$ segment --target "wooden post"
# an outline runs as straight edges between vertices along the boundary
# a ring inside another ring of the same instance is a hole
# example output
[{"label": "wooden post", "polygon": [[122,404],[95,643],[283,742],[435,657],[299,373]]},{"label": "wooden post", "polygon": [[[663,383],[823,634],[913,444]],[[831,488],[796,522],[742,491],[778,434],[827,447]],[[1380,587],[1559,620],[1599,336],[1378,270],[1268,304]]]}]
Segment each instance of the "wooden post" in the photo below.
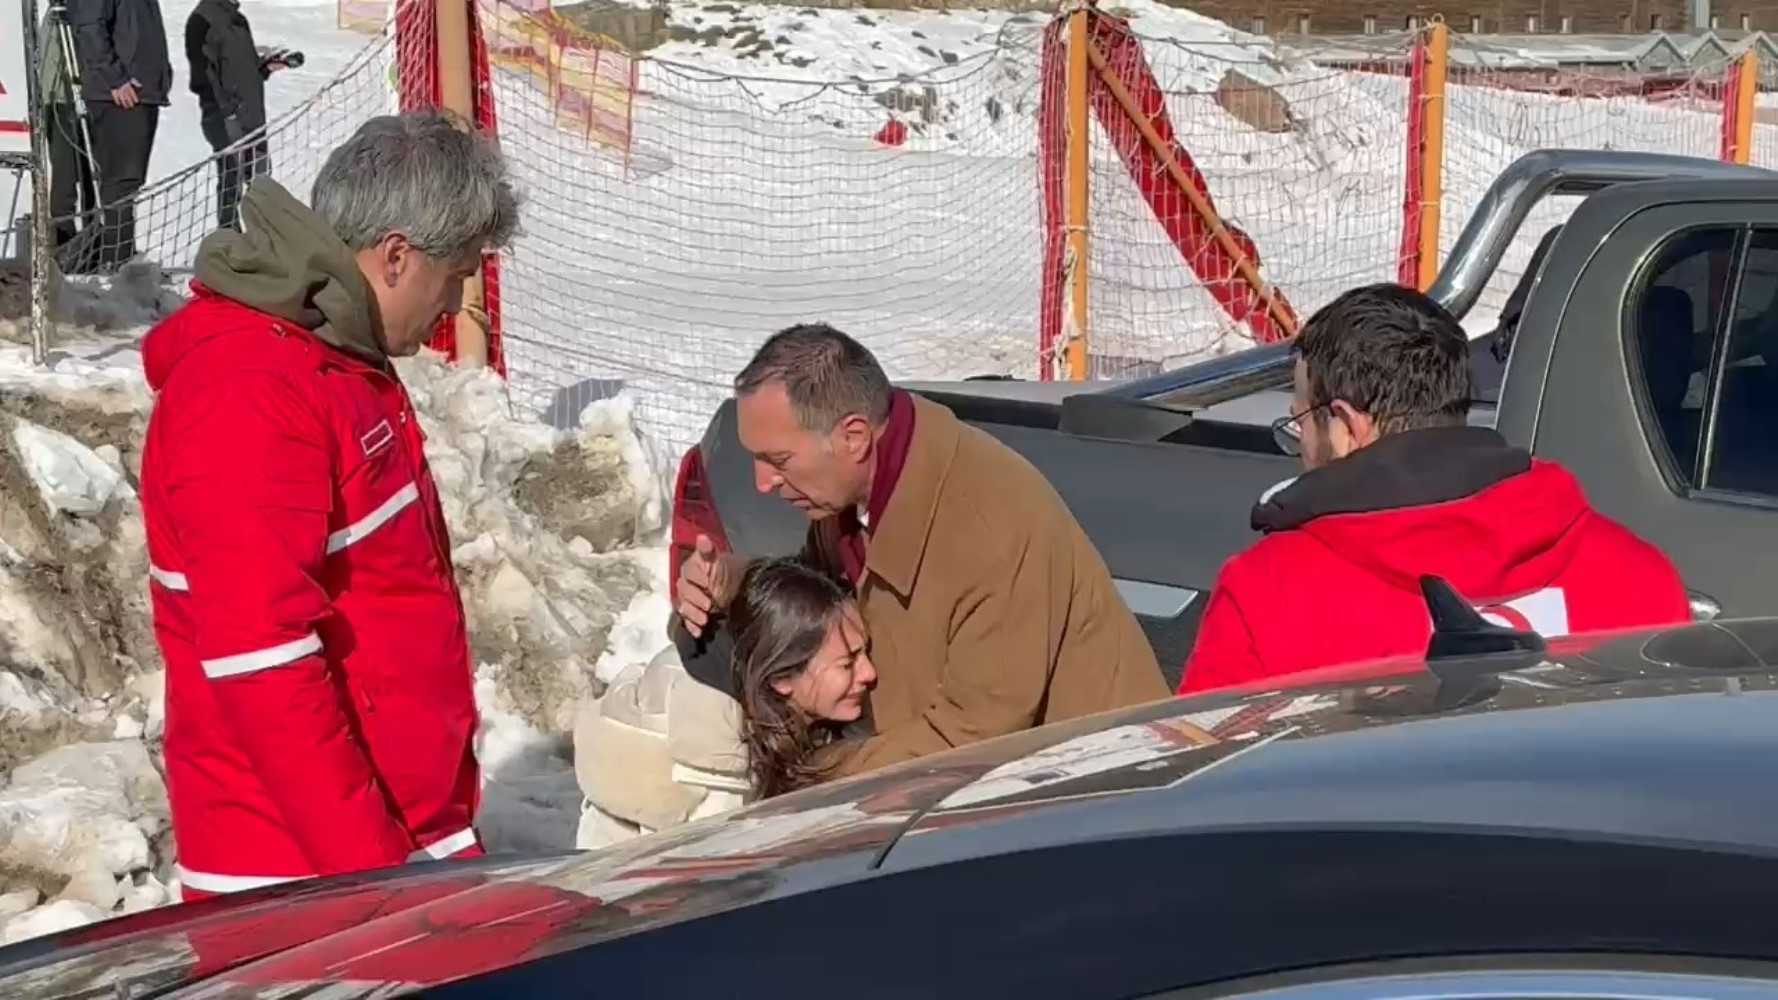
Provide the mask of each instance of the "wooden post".
[{"label": "wooden post", "polygon": [[1447,81],[1449,33],[1447,25],[1440,20],[1429,27],[1426,39],[1426,58],[1422,107],[1422,136],[1420,238],[1418,261],[1418,288],[1423,291],[1431,287],[1437,276],[1440,262],[1440,236],[1444,139],[1446,108],[1445,94]]},{"label": "wooden post", "polygon": [[1733,85],[1731,129],[1731,146],[1725,159],[1738,164],[1750,163],[1759,72],[1757,51],[1750,45],[1738,58],[1730,78]]},{"label": "wooden post", "polygon": [[[472,0],[437,0],[435,16],[441,103],[444,109],[457,115],[465,128],[473,128],[475,118],[470,21]],[[462,306],[455,319],[456,363],[465,367],[485,367],[488,359],[488,344],[482,274],[478,272],[465,280],[462,295]]]},{"label": "wooden post", "polygon": [[1066,181],[1068,305],[1063,342],[1067,378],[1078,381],[1088,378],[1088,273],[1088,245],[1090,120],[1088,58],[1091,10],[1082,3],[1070,13],[1066,92]]},{"label": "wooden post", "polygon": [[1418,289],[1421,228],[1420,219],[1424,196],[1422,175],[1425,119],[1422,111],[1427,54],[1427,41],[1424,33],[1417,33],[1407,69],[1408,97],[1404,112],[1406,123],[1405,169],[1402,209],[1402,225],[1396,275],[1397,284]]},{"label": "wooden post", "polygon": [[38,14],[34,0],[20,0],[25,57],[25,77],[30,135],[30,179],[32,192],[30,273],[31,291],[30,321],[33,365],[46,364],[50,345],[49,329],[52,296],[62,281],[56,261],[50,203],[49,117],[45,109],[51,96],[42,92],[41,77],[44,44],[54,44],[40,37]]},{"label": "wooden post", "polygon": [[1090,9],[1085,3],[1076,5],[1069,14],[1066,77],[1066,209],[1067,243],[1065,265],[1068,281],[1063,336],[1063,356],[1068,379],[1078,381],[1088,377],[1088,248],[1090,116],[1088,94]]}]

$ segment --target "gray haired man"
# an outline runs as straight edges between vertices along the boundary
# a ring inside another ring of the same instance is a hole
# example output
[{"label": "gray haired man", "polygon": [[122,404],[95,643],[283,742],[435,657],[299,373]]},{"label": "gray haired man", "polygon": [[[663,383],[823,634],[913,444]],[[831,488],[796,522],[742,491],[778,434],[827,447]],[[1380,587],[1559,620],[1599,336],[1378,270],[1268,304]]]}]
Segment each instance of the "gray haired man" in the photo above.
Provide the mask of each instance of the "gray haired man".
[{"label": "gray haired man", "polygon": [[463,612],[451,565],[447,529],[415,416],[390,359],[418,351],[437,319],[458,309],[462,280],[517,227],[517,205],[497,150],[444,116],[424,114],[373,119],[330,155],[316,180],[309,208],[267,178],[255,180],[241,204],[244,232],[217,231],[199,247],[194,300],[150,332],[144,346],[145,368],[158,395],[145,443],[142,480],[156,636],[167,667],[166,767],[182,889],[187,899],[428,858],[470,857],[482,852],[475,826],[480,776],[472,745],[477,719]]}]

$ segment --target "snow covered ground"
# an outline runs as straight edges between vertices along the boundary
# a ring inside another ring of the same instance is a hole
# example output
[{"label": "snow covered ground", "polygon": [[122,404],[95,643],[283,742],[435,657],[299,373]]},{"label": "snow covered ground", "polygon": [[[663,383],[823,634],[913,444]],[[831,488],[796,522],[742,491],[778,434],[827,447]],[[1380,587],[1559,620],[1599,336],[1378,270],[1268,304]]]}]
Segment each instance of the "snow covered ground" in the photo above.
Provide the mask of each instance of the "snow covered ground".
[{"label": "snow covered ground", "polygon": [[[1040,16],[970,11],[907,12],[688,2],[671,6],[668,40],[640,65],[632,148],[624,158],[556,126],[547,96],[517,71],[496,71],[502,140],[528,197],[524,232],[501,272],[512,383],[418,359],[402,367],[423,417],[455,542],[478,666],[486,838],[495,849],[532,850],[570,846],[580,803],[565,742],[577,701],[664,644],[663,469],[701,428],[747,354],[768,332],[794,322],[826,319],[862,337],[898,378],[1034,373],[1041,242],[1035,150]],[[161,680],[148,623],[141,518],[133,487],[149,398],[135,347],[140,331],[180,301],[149,264],[105,282],[60,288],[56,348],[48,367],[31,367],[12,320],[0,324],[0,774],[0,943],[176,899],[164,790],[155,763],[161,727]],[[1393,276],[1402,180],[1403,81],[1323,69],[1210,19],[1147,0],[1124,0],[1165,90],[1176,128],[1223,212],[1255,238],[1271,278],[1305,311],[1348,285]],[[1239,346],[1101,140],[1094,152],[1092,306],[1098,351],[1156,364]],[[1495,172],[1526,150],[1549,144],[1714,153],[1715,110],[1623,100],[1585,102],[1459,87],[1448,98],[1445,245]],[[332,0],[258,0],[247,7],[260,42],[302,48],[307,65],[270,81],[274,175],[304,193],[323,154],[369,115],[391,109],[388,45],[337,29]],[[183,65],[173,106],[163,117],[140,227],[157,263],[178,272],[211,222],[213,186]],[[1282,100],[1284,126],[1254,126],[1215,98],[1232,74]],[[1541,228],[1561,219],[1560,206],[1541,212],[1495,284],[1511,282]],[[190,0],[162,0],[176,58]],[[893,148],[873,138],[892,119],[909,128]],[[1778,128],[1761,125],[1755,145],[1778,147]],[[1481,330],[1497,297],[1470,319]]]}]

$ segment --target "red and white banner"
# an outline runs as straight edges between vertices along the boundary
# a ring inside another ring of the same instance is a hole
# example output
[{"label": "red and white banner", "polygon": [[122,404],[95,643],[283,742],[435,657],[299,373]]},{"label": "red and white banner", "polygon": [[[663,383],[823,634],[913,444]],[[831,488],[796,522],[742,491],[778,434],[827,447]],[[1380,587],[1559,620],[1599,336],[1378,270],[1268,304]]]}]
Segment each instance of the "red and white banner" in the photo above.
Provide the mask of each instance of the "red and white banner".
[{"label": "red and white banner", "polygon": [[0,54],[0,154],[31,154],[28,75],[30,64],[26,52],[26,26],[24,20],[24,5],[16,3],[0,3]]}]

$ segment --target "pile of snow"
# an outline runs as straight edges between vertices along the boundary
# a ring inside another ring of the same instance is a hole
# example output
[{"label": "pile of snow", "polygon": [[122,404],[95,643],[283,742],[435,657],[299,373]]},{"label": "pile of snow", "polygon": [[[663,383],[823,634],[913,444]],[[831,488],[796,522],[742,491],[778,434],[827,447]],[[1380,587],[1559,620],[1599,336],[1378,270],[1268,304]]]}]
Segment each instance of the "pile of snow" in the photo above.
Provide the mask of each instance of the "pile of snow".
[{"label": "pile of snow", "polygon": [[490,371],[455,370],[431,354],[398,363],[427,435],[427,452],[444,504],[478,672],[476,690],[484,719],[477,749],[486,780],[480,826],[490,850],[558,850],[573,846],[581,796],[574,778],[569,740],[577,708],[629,663],[644,663],[667,644],[666,555],[659,541],[667,510],[661,482],[634,431],[628,397],[593,402],[581,412],[576,430],[566,432],[514,414],[507,385]]},{"label": "pile of snow", "polygon": [[[184,300],[167,286],[166,277],[158,263],[140,259],[129,262],[110,278],[64,277],[58,271],[50,276],[48,308],[54,323],[53,345],[87,340],[93,336],[139,330],[170,314]],[[31,299],[28,265],[15,258],[0,259],[0,342],[29,344]]]},{"label": "pile of snow", "polygon": [[7,943],[91,922],[113,913],[131,913],[170,901],[164,861],[158,868],[151,844],[166,832],[168,816],[165,786],[142,739],[84,743],[58,748],[14,769],[7,787],[0,791],[0,831],[4,831],[4,847],[0,847],[0,872],[7,880],[0,911],[14,910],[0,929],[0,942]]},{"label": "pile of snow", "polygon": [[577,432],[565,433],[536,420],[515,420],[506,384],[490,370],[455,370],[431,353],[397,365],[419,412],[455,546],[453,557],[463,591],[476,661],[497,669],[515,706],[524,717],[549,732],[569,732],[576,704],[590,694],[595,665],[606,650],[608,633],[634,600],[657,591],[648,560],[637,558],[636,547],[657,536],[664,525],[665,502],[658,477],[639,462],[643,454],[631,428],[628,398],[596,402],[585,408]]},{"label": "pile of snow", "polygon": [[[0,790],[0,943],[20,940],[177,899],[165,790],[158,768],[164,713],[164,678],[152,636],[139,482],[141,441],[153,400],[141,375],[139,339],[102,335],[95,302],[140,325],[170,306],[160,285],[127,274],[114,281],[75,284],[57,300],[88,311],[58,314],[57,350],[44,368],[31,365],[26,348],[0,343],[0,769]],[[634,430],[628,396],[590,404],[566,430],[515,409],[505,383],[491,372],[457,370],[430,353],[397,364],[415,402],[456,549],[453,554],[469,622],[483,723],[477,742],[485,777],[481,829],[491,851],[571,849],[581,804],[568,741],[576,706],[629,664],[645,662],[666,645],[662,483]]]}]

